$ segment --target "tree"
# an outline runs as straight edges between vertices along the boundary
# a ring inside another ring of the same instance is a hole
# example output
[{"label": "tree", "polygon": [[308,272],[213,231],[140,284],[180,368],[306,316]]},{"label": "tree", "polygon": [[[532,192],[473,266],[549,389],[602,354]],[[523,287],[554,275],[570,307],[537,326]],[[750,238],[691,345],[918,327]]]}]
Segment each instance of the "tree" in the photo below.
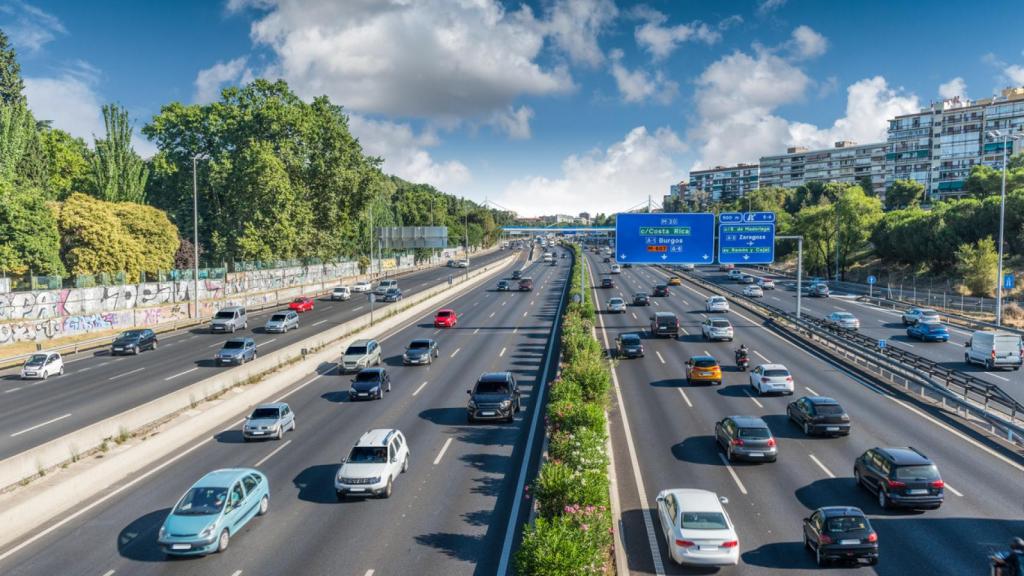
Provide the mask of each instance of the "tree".
[{"label": "tree", "polygon": [[72,192],[87,189],[88,185],[87,179],[91,162],[92,153],[81,138],[76,138],[60,129],[46,129],[40,133],[41,152],[45,163],[43,186],[49,199],[63,200]]},{"label": "tree", "polygon": [[16,53],[9,43],[8,37],[0,29],[0,105],[11,105],[24,104],[25,99],[23,94],[24,84],[20,72],[20,67],[16,59]]},{"label": "tree", "polygon": [[995,286],[998,261],[998,256],[994,242],[991,237],[986,237],[973,244],[963,244],[956,251],[957,271],[964,279],[965,286],[976,296],[986,296],[991,295]]},{"label": "tree", "polygon": [[924,195],[925,189],[924,185],[913,180],[905,179],[895,181],[886,191],[885,198],[886,208],[891,210],[906,208],[919,205]]},{"label": "tree", "polygon": [[152,273],[168,270],[174,267],[174,260],[180,244],[177,230],[167,217],[166,213],[150,206],[129,202],[113,203],[111,208],[124,230],[137,246],[140,256],[138,267],[141,271]]},{"label": "tree", "polygon": [[0,193],[0,247],[4,247],[4,259],[7,271],[18,273],[32,272],[33,274],[52,275],[64,275],[65,269],[60,258],[58,229],[52,209],[37,190],[11,190],[5,193]]},{"label": "tree", "polygon": [[881,200],[874,196],[866,194],[859,186],[849,186],[840,193],[834,205],[834,209],[839,225],[838,233],[840,268],[840,273],[844,274],[851,254],[859,252],[866,248],[872,231],[882,216]]},{"label": "tree", "polygon": [[126,272],[130,278],[137,278],[141,271],[142,253],[136,241],[125,229],[112,204],[80,193],[74,193],[59,206],[58,222],[61,238],[61,252],[65,263],[73,274],[83,275]]},{"label": "tree", "polygon": [[18,178],[18,168],[26,151],[35,135],[35,121],[31,113],[22,101],[11,104],[0,104],[0,183],[13,185]]},{"label": "tree", "polygon": [[867,195],[872,196],[876,196],[874,184],[870,175],[865,175],[857,178],[857,183]]},{"label": "tree", "polygon": [[[969,176],[965,182],[964,189],[972,197],[982,199],[1001,193],[1003,171],[987,165],[977,165],[972,168]],[[1011,157],[1007,163],[1007,192],[1024,188],[1024,152]]]},{"label": "tree", "polygon": [[103,107],[106,137],[95,141],[96,154],[91,158],[91,194],[100,199],[112,202],[126,201],[140,203],[144,201],[146,184],[149,172],[144,162],[133,149],[131,144],[132,130],[127,110],[117,105],[110,104]]}]

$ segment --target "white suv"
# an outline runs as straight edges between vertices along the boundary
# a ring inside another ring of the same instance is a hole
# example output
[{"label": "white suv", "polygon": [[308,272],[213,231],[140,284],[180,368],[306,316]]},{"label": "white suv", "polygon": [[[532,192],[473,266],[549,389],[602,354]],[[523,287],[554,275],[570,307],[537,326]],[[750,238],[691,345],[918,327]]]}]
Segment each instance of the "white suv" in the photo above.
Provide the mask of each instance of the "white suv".
[{"label": "white suv", "polygon": [[794,392],[794,382],[791,374],[785,366],[781,364],[763,364],[758,366],[750,372],[750,385],[761,395],[772,393],[779,393],[791,396]]},{"label": "white suv", "polygon": [[340,501],[351,495],[366,496],[372,495],[387,498],[391,496],[393,481],[399,474],[408,470],[410,452],[403,433],[396,429],[373,429],[362,435],[348,457],[342,463],[334,482],[337,499]]},{"label": "white suv", "polygon": [[729,304],[725,297],[721,296],[711,296],[706,299],[706,312],[729,312]]},{"label": "white suv", "polygon": [[717,318],[713,319],[709,318],[702,323],[702,334],[704,339],[713,341],[718,340],[727,340],[731,342],[734,336],[733,328],[729,321],[725,319]]}]

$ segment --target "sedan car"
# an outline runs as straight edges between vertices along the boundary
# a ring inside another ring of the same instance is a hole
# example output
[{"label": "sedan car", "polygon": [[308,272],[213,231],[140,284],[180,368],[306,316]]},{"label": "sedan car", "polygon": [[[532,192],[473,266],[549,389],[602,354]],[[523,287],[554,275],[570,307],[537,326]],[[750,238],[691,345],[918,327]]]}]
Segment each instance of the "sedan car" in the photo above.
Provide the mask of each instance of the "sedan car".
[{"label": "sedan car", "polygon": [[815,554],[817,566],[824,566],[833,561],[855,562],[866,561],[868,565],[877,565],[879,558],[878,537],[862,510],[856,507],[838,506],[818,508],[809,516],[803,520],[803,537],[805,548]]},{"label": "sedan car", "polygon": [[943,342],[947,342],[950,337],[948,329],[940,323],[933,323],[917,322],[907,328],[906,332],[908,337],[917,339],[922,341]]},{"label": "sedan car", "polygon": [[280,441],[286,432],[295,430],[295,414],[287,403],[279,402],[257,405],[242,426],[243,439],[247,441],[257,439],[274,438]]},{"label": "sedan car", "polygon": [[813,396],[804,396],[792,402],[787,407],[787,416],[793,423],[802,428],[805,435],[820,434],[839,436],[849,436],[851,426],[850,419],[846,412],[837,401],[829,397]]},{"label": "sedan car", "polygon": [[705,301],[706,312],[729,312],[730,309],[729,304],[725,297],[721,296],[710,296]]},{"label": "sedan car", "polygon": [[701,324],[702,335],[705,340],[714,341],[732,341],[734,333],[732,326],[728,320],[719,318],[714,319],[708,318]]},{"label": "sedan car", "polygon": [[331,301],[346,301],[350,299],[352,291],[349,287],[345,286],[340,286],[334,288],[331,293]]},{"label": "sedan car", "polygon": [[512,279],[517,280],[521,278],[522,278],[522,274],[523,274],[521,270],[514,270],[512,274]]},{"label": "sedan car", "polygon": [[451,328],[456,326],[458,319],[457,313],[451,309],[446,308],[438,311],[435,316],[434,323],[434,328]]},{"label": "sedan car", "polygon": [[682,282],[681,278],[677,277],[673,277],[668,280],[668,285],[673,286],[681,286]]},{"label": "sedan car", "polygon": [[644,350],[640,336],[635,333],[620,334],[616,338],[616,353],[619,358],[631,358],[644,357]]},{"label": "sedan car", "polygon": [[763,290],[760,286],[754,285],[750,285],[743,288],[742,295],[753,298],[759,298],[764,296]]},{"label": "sedan car", "polygon": [[928,323],[935,324],[942,321],[937,311],[930,309],[915,307],[908,310],[900,316],[904,325],[913,325],[919,323]]},{"label": "sedan car", "polygon": [[868,490],[877,494],[879,506],[884,509],[895,507],[902,507],[920,509],[938,509],[944,501],[944,483],[935,464],[923,453],[912,447],[903,447],[891,448],[877,447],[868,450],[854,462],[854,476],[857,483]]},{"label": "sedan car", "polygon": [[311,311],[314,309],[314,302],[312,298],[306,297],[300,297],[295,299],[289,304],[289,308],[294,311],[299,313]]},{"label": "sedan car", "polygon": [[217,366],[225,364],[243,364],[250,360],[255,360],[258,354],[256,345],[254,339],[250,337],[234,338],[227,340],[221,349],[215,354],[214,359]]},{"label": "sedan car", "polygon": [[352,292],[361,293],[368,293],[372,291],[373,287],[371,282],[367,280],[363,280],[361,281],[357,281],[352,287]]},{"label": "sedan car", "polygon": [[685,364],[687,384],[692,384],[698,382],[706,382],[719,386],[722,382],[722,374],[720,365],[714,357],[702,355],[690,357]]},{"label": "sedan car", "polygon": [[745,274],[741,271],[736,269],[730,269],[728,272],[728,278],[735,281],[740,281]]},{"label": "sedan car", "polygon": [[610,289],[615,287],[614,279],[609,278],[602,278],[600,286],[603,289]]},{"label": "sedan car", "polygon": [[156,350],[158,343],[156,333],[150,329],[139,329],[124,331],[116,337],[113,342],[111,348],[111,355],[130,354],[138,354],[145,349]]},{"label": "sedan car", "polygon": [[402,291],[398,288],[388,288],[381,298],[381,302],[399,302],[402,298]]},{"label": "sedan car", "polygon": [[351,387],[349,393],[349,400],[356,400],[383,399],[383,392],[391,392],[391,380],[386,368],[364,368],[358,372],[351,381]]},{"label": "sedan car", "polygon": [[271,315],[264,327],[264,330],[269,333],[285,333],[292,329],[299,329],[299,320],[298,313],[293,310],[285,312],[277,312]]},{"label": "sedan car", "polygon": [[728,416],[715,424],[715,435],[717,443],[726,453],[727,460],[731,462],[737,460],[762,461],[774,462],[777,458],[777,443],[768,426],[762,418],[754,416]]},{"label": "sedan car", "polygon": [[762,277],[757,280],[756,284],[764,290],[771,290],[775,289],[775,284],[773,280],[768,278],[764,278]]},{"label": "sedan car", "polygon": [[633,295],[633,306],[650,306],[650,299],[648,294],[644,292],[640,292]]},{"label": "sedan car", "polygon": [[794,394],[794,385],[792,376],[786,367],[781,364],[762,364],[753,369],[749,375],[750,385],[761,395],[772,393],[778,393],[788,395]]},{"label": "sedan car", "polygon": [[860,326],[859,320],[852,314],[848,312],[832,312],[825,317],[826,324],[847,330],[858,330]]},{"label": "sedan car", "polygon": [[415,339],[410,342],[403,355],[403,364],[410,365],[432,364],[432,360],[439,357],[439,349],[436,341],[429,339]]},{"label": "sedan car", "polygon": [[659,284],[654,287],[652,295],[656,297],[667,297],[671,295],[670,289],[667,285],[663,284]]},{"label": "sedan car", "polygon": [[20,372],[20,379],[48,379],[49,375],[64,375],[64,365],[63,360],[60,354],[55,352],[43,352],[33,354],[25,361]]},{"label": "sedan car", "polygon": [[506,280],[500,280],[497,284],[497,291],[511,291],[511,284]]},{"label": "sedan car", "polygon": [[688,564],[705,566],[737,565],[739,558],[739,541],[734,527],[723,507],[729,501],[709,491],[696,489],[671,489],[661,491],[656,498],[659,521],[673,561],[679,564]]},{"label": "sedan car", "polygon": [[269,506],[269,483],[267,477],[257,470],[249,468],[219,469],[204,475],[179,499],[160,527],[157,540],[161,551],[169,555],[203,555],[226,550],[232,537],[236,534],[253,518],[267,513]]},{"label": "sedan car", "polygon": [[626,304],[623,298],[617,297],[613,297],[608,300],[607,305],[607,309],[609,313],[626,313]]},{"label": "sedan car", "polygon": [[824,283],[811,283],[804,287],[803,290],[805,294],[810,297],[821,297],[826,298],[830,297],[830,291],[828,285]]},{"label": "sedan car", "polygon": [[739,281],[743,284],[751,285],[755,283],[756,279],[754,276],[747,274],[743,274]]}]

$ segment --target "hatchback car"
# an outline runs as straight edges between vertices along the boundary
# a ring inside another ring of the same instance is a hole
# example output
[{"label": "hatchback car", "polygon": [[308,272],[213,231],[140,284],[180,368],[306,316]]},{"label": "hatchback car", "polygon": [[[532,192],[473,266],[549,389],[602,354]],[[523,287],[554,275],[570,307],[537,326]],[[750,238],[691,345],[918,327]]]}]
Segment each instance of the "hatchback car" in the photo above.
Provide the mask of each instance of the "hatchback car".
[{"label": "hatchback car", "polygon": [[712,319],[708,318],[701,324],[702,335],[705,340],[714,341],[732,341],[734,335],[732,326],[728,320],[719,318]]},{"label": "hatchback car", "polygon": [[55,352],[44,353],[39,353],[33,354],[26,360],[21,369],[20,374],[20,379],[42,379],[44,380],[53,375],[64,375],[64,365],[63,360],[60,354]]},{"label": "hatchback car", "polygon": [[904,325],[913,325],[920,322],[927,323],[940,323],[941,319],[937,311],[930,309],[915,307],[908,310],[901,315],[901,319]]},{"label": "hatchback car", "polygon": [[139,354],[143,349],[155,350],[158,345],[156,333],[150,329],[140,329],[136,330],[130,330],[123,332],[116,337],[112,343],[111,350],[111,355],[130,354]]},{"label": "hatchback car", "polygon": [[777,458],[777,443],[769,427],[760,417],[752,416],[728,416],[715,424],[715,434],[718,445],[725,451],[727,460],[731,462],[737,460],[762,461],[774,462]]},{"label": "hatchback car", "polygon": [[497,284],[496,290],[501,291],[511,291],[511,284],[506,280],[500,280]]},{"label": "hatchback car", "polygon": [[357,400],[382,399],[384,392],[391,392],[391,379],[387,369],[378,367],[379,368],[365,368],[359,371],[351,381],[351,387],[349,391],[349,400]]},{"label": "hatchback car", "polygon": [[711,296],[707,298],[705,303],[706,311],[710,313],[717,312],[729,312],[729,304],[725,297],[721,296]]},{"label": "hatchback car", "polygon": [[950,337],[948,329],[941,324],[935,323],[917,322],[906,329],[907,336],[916,339],[927,342],[947,342]]},{"label": "hatchback car", "polygon": [[650,317],[650,331],[653,336],[662,337],[669,337],[674,338],[678,337],[680,330],[680,324],[675,314],[670,312],[657,312]]},{"label": "hatchback car", "polygon": [[372,291],[373,287],[371,282],[367,280],[362,280],[356,282],[352,287],[352,291],[358,293],[368,293]]},{"label": "hatchback car", "polygon": [[331,293],[331,301],[348,301],[351,297],[352,291],[349,287],[345,286],[340,286],[334,288]]},{"label": "hatchback car", "polygon": [[360,339],[353,342],[349,345],[342,357],[340,363],[340,368],[342,372],[347,373],[356,372],[361,369],[372,366],[379,366],[381,363],[381,349],[379,343],[375,340]]},{"label": "hatchback car", "polygon": [[403,296],[401,290],[396,287],[388,288],[381,298],[380,298],[382,302],[397,302],[401,300]]},{"label": "hatchback car", "polygon": [[681,286],[682,282],[681,278],[677,277],[673,277],[668,280],[668,284],[671,286]]},{"label": "hatchback car", "polygon": [[214,359],[217,366],[225,364],[243,364],[248,361],[256,359],[258,355],[256,343],[253,338],[249,337],[243,338],[233,338],[226,341],[220,350],[215,354]]},{"label": "hatchback car", "polygon": [[787,407],[787,416],[795,424],[802,429],[805,435],[820,434],[838,436],[846,436],[850,434],[851,424],[850,419],[846,412],[837,401],[829,397],[813,396],[804,396],[790,403]]},{"label": "hatchback car", "polygon": [[728,278],[735,281],[740,281],[745,274],[741,271],[736,269],[730,269],[728,272]]},{"label": "hatchback car", "polygon": [[161,551],[169,555],[203,555],[226,550],[232,537],[240,531],[253,517],[265,515],[269,508],[269,483],[267,477],[257,470],[249,468],[218,469],[203,476],[179,499],[160,527],[157,540]]},{"label": "hatchback car", "polygon": [[743,284],[752,285],[755,283],[756,279],[753,275],[745,274],[741,276],[740,281]]},{"label": "hatchback car", "polygon": [[830,297],[830,291],[828,285],[824,283],[812,283],[802,288],[806,296],[813,297],[821,297],[826,298]]},{"label": "hatchback car", "polygon": [[773,280],[768,278],[764,278],[762,277],[757,280],[756,284],[764,290],[775,290],[775,284]]},{"label": "hatchback car", "polygon": [[750,385],[761,395],[776,393],[790,395],[794,394],[794,384],[792,376],[788,369],[783,364],[762,364],[753,369],[749,375]]},{"label": "hatchback car", "polygon": [[609,269],[610,274],[621,274],[621,267],[617,264],[612,264]]},{"label": "hatchback car", "polygon": [[713,356],[691,356],[685,364],[687,385],[699,382],[706,382],[715,385],[720,385],[722,382],[722,373],[720,365]]},{"label": "hatchback car", "polygon": [[634,294],[633,299],[633,306],[650,306],[650,299],[647,293],[642,292]]},{"label": "hatchback car", "polygon": [[843,506],[831,506],[817,509],[809,516],[803,520],[803,537],[805,548],[815,554],[817,566],[824,566],[833,561],[858,562],[864,560],[870,565],[877,565],[879,558],[878,537],[864,513],[859,508]]},{"label": "hatchback car", "polygon": [[516,381],[511,372],[494,372],[481,374],[473,389],[467,390],[470,397],[467,404],[467,421],[471,423],[481,420],[504,420],[512,423],[515,413],[520,412],[521,406],[520,392]]},{"label": "hatchback car", "polygon": [[825,317],[826,324],[846,330],[858,330],[860,326],[859,320],[851,313],[847,312],[832,312]]},{"label": "hatchback car", "polygon": [[652,294],[655,297],[667,297],[671,295],[671,292],[668,285],[662,284],[654,286]]},{"label": "hatchback car", "polygon": [[512,274],[512,279],[517,280],[521,278],[522,278],[522,271],[520,270],[514,270]]},{"label": "hatchback car", "polygon": [[415,339],[409,343],[403,355],[403,365],[413,365],[432,364],[432,360],[439,357],[439,349],[436,341],[429,339]]},{"label": "hatchback car", "polygon": [[616,353],[619,358],[631,358],[644,357],[644,350],[640,336],[634,333],[619,334],[616,338]]},{"label": "hatchback car", "polygon": [[289,308],[294,311],[300,313],[312,311],[314,308],[314,302],[312,298],[306,297],[300,297],[295,299],[289,304]]},{"label": "hatchback car", "polygon": [[891,448],[877,447],[868,450],[854,462],[854,476],[857,483],[868,490],[877,494],[879,506],[885,509],[893,507],[902,507],[920,509],[938,509],[944,501],[944,483],[935,464],[925,455],[912,447],[901,447]]},{"label": "hatchback car", "polygon": [[376,496],[387,498],[392,495],[394,479],[409,469],[410,450],[402,432],[396,429],[375,429],[368,431],[361,436],[347,458],[343,460],[334,480],[334,486],[337,500],[341,501],[350,496]]},{"label": "hatchback car", "polygon": [[286,432],[295,430],[295,414],[287,403],[279,402],[257,405],[244,423],[242,429],[243,437],[246,441],[255,439],[274,438],[280,441]]},{"label": "hatchback car", "polygon": [[264,330],[269,333],[285,333],[292,329],[299,329],[299,320],[298,313],[292,309],[286,312],[279,312],[272,314],[264,326]]},{"label": "hatchback car", "polygon": [[729,501],[709,491],[696,489],[672,489],[661,491],[656,498],[659,519],[671,558],[675,563],[708,566],[737,565],[739,558],[739,541],[734,527],[723,507]]},{"label": "hatchback car", "polygon": [[613,297],[608,300],[607,305],[607,309],[609,313],[626,313],[626,304],[623,298],[617,297]]},{"label": "hatchback car", "polygon": [[434,328],[451,328],[457,325],[458,318],[457,314],[454,310],[445,308],[438,311],[435,316],[434,323]]},{"label": "hatchback car", "polygon": [[743,288],[742,295],[753,298],[759,298],[764,296],[763,290],[760,286],[754,285],[750,285]]},{"label": "hatchback car", "polygon": [[534,283],[532,278],[522,278],[519,280],[518,287],[519,291],[532,291]]},{"label": "hatchback car", "polygon": [[603,289],[610,289],[615,287],[614,279],[609,278],[602,278],[600,286]]}]

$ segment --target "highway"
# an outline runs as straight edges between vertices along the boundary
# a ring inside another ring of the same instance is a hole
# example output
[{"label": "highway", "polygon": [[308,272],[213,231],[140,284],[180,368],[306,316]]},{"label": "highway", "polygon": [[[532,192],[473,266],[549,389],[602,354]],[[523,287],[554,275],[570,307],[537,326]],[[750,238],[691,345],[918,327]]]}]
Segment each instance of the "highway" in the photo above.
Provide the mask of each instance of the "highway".
[{"label": "highway", "polygon": [[[946,367],[968,373],[997,385],[1018,401],[1024,403],[1024,372],[1004,370],[987,371],[981,366],[964,363],[964,343],[970,338],[972,331],[948,325],[951,339],[947,342],[922,342],[908,337],[901,319],[901,310],[891,310],[856,301],[854,295],[836,289],[829,298],[818,298],[802,297],[801,302],[803,313],[820,319],[835,311],[849,311],[861,321],[860,332],[876,339],[883,339],[890,345],[901,347],[915,354],[936,362]],[[790,280],[780,279],[774,275],[767,276],[776,279],[777,289],[765,291],[764,299],[767,304],[795,312],[796,296]],[[718,271],[716,266],[696,270],[701,277],[736,293],[742,292],[743,285],[728,279],[726,273]],[[756,276],[763,274],[755,269],[744,270]]]},{"label": "highway", "polygon": [[[855,505],[867,512],[879,536],[881,560],[878,567],[834,570],[842,573],[898,575],[919,574],[988,574],[987,554],[1024,531],[1022,465],[932,415],[767,330],[751,315],[734,311],[724,315],[735,325],[736,342],[707,343],[700,336],[706,293],[687,281],[667,298],[652,298],[652,307],[629,306],[625,314],[600,314],[599,335],[609,347],[620,332],[640,332],[646,349],[646,358],[616,361],[611,427],[629,570],[634,574],[705,574],[710,572],[681,568],[670,561],[657,517],[653,515],[656,493],[667,488],[704,488],[729,498],[728,510],[740,538],[740,566],[721,569],[724,575],[794,574],[818,571],[802,543],[801,521],[815,508],[826,505]],[[852,476],[853,461],[869,447],[915,445],[936,462],[946,483],[946,502],[940,510],[926,512],[882,511],[874,496],[856,486]],[[736,413],[764,417],[779,442],[780,455],[776,463],[726,465],[713,440],[715,421]],[[785,418],[786,403],[806,393],[836,397],[851,416],[853,431],[847,438],[807,438]],[[748,374],[735,370],[732,351],[742,342],[751,349],[752,367],[767,361],[785,364],[795,376],[796,394],[791,397],[752,397]],[[665,281],[667,273],[639,265],[612,276],[618,284],[615,289],[593,289],[601,308],[611,295],[627,297]],[[684,361],[691,355],[708,352],[723,362],[724,380],[722,387],[685,384]],[[676,312],[683,329],[679,339],[652,339],[647,336],[648,315],[658,311]],[[590,256],[596,285],[609,266]]]},{"label": "highway", "polygon": [[[40,380],[20,380],[17,367],[0,372],[0,459],[8,457],[119,413],[231,368],[215,366],[212,356],[231,335],[209,333],[208,325],[158,335],[158,350],[142,352],[139,356],[110,356],[108,348],[66,358],[66,375]],[[252,336],[256,340],[259,354],[265,355],[369,312],[369,304],[364,294],[353,294],[352,300],[331,302],[328,296],[317,298],[314,310],[300,315],[300,328],[285,334],[267,334],[262,328],[269,316],[279,310],[271,309],[248,314],[249,329],[237,332],[234,336]],[[419,271],[397,277],[404,296],[408,296],[446,281],[450,274],[459,274],[461,270],[443,267]],[[482,266],[505,257],[508,251],[496,251],[472,259],[473,266]],[[388,304],[377,302],[374,309],[384,309]]]},{"label": "highway", "polygon": [[[188,449],[161,468],[110,490],[110,498],[95,503],[80,515],[20,549],[0,552],[0,573],[11,576],[64,574],[98,576],[159,574],[243,576],[295,574],[365,575],[408,574],[494,574],[503,542],[526,437],[525,431],[534,413],[534,383],[547,357],[547,346],[569,267],[567,258],[555,266],[527,263],[527,273],[537,281],[533,293],[495,292],[497,279],[446,304],[461,314],[454,329],[434,330],[432,313],[419,317],[381,339],[394,388],[381,401],[352,403],[347,400],[348,379],[328,366],[300,381],[282,397],[295,410],[298,429],[279,442],[242,443],[239,420],[224,423],[223,431]],[[225,552],[200,559],[166,560],[156,547],[156,534],[171,505],[195,480],[211,469],[236,466],[256,467],[268,475],[271,488],[270,513],[250,522]],[[393,427],[403,430],[411,450],[410,470],[396,480],[392,498],[336,502],[332,483],[341,459],[366,429]],[[514,424],[466,424],[466,391],[481,372],[512,369],[523,388],[524,407]],[[432,366],[402,367],[400,354],[408,340],[429,336],[439,340],[441,355]]]}]

